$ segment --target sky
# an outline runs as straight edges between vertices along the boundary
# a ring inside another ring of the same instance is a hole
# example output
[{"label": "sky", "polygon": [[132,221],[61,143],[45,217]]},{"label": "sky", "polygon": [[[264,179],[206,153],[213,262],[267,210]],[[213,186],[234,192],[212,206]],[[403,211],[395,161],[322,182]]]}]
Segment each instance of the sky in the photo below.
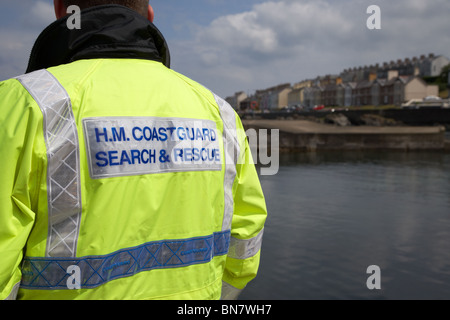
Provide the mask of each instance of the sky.
[{"label": "sky", "polygon": [[[347,68],[386,62],[432,53],[450,58],[450,0],[271,0],[150,0],[156,14],[154,23],[164,35],[170,47],[173,69],[199,82],[224,98],[242,90],[250,95],[256,90],[264,89],[284,83],[293,83],[329,74],[338,74]],[[25,73],[30,51],[36,38],[45,27],[55,20],[52,0],[0,0],[0,81]],[[380,9],[381,29],[369,29],[366,22],[373,14],[366,11],[370,5],[377,5]]]}]

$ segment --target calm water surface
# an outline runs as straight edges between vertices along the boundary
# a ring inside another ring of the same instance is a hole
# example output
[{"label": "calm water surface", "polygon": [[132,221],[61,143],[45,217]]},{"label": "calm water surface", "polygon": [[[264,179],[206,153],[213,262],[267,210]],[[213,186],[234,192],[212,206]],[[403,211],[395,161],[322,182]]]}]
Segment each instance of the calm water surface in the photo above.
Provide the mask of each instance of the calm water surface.
[{"label": "calm water surface", "polygon": [[[259,275],[247,288],[241,296],[242,299],[296,300],[301,299],[450,299],[450,154],[441,153],[363,152],[337,153],[328,153],[287,155],[282,157],[279,174],[272,176],[261,176],[261,182],[266,195],[269,214],[266,227]],[[369,265],[378,265],[381,270],[381,290],[369,290],[366,285]]]}]

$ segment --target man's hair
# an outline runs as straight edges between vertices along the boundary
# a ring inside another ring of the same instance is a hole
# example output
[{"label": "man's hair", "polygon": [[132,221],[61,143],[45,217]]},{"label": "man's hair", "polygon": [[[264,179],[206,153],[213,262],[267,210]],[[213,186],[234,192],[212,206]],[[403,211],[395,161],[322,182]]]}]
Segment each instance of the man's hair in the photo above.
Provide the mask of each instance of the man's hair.
[{"label": "man's hair", "polygon": [[143,16],[147,17],[147,9],[149,2],[148,0],[63,0],[65,6],[68,7],[71,5],[78,5],[81,9],[85,9],[91,7],[102,5],[113,4],[122,5],[132,9],[136,11]]}]

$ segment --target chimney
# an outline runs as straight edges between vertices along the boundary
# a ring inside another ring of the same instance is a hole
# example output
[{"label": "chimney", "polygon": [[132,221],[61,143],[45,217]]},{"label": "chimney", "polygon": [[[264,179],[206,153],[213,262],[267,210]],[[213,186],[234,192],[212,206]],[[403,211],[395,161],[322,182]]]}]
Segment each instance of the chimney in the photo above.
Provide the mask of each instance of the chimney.
[{"label": "chimney", "polygon": [[373,72],[369,74],[369,81],[371,82],[377,79],[377,74]]},{"label": "chimney", "polygon": [[342,77],[338,77],[337,79],[336,77],[336,85],[339,85],[343,83],[343,81]]},{"label": "chimney", "polygon": [[388,73],[388,79],[387,79],[388,81],[398,77],[398,70],[389,70]]}]

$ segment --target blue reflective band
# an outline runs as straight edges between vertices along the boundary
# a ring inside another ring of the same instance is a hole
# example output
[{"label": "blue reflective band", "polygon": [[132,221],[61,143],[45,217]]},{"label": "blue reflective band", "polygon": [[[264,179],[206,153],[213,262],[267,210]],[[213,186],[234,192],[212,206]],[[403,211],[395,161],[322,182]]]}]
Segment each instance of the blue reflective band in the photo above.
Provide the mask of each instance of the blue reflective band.
[{"label": "blue reflective band", "polygon": [[210,262],[215,256],[227,255],[230,241],[230,231],[225,231],[208,236],[189,239],[150,242],[137,247],[123,249],[111,254],[102,256],[92,256],[77,258],[34,258],[26,257],[23,262],[21,287],[25,289],[46,290],[60,290],[69,289],[67,283],[71,275],[68,271],[70,267],[76,266],[80,272],[79,285],[81,289],[95,288],[109,281],[120,278],[129,277],[141,272],[155,269],[176,268]]}]

